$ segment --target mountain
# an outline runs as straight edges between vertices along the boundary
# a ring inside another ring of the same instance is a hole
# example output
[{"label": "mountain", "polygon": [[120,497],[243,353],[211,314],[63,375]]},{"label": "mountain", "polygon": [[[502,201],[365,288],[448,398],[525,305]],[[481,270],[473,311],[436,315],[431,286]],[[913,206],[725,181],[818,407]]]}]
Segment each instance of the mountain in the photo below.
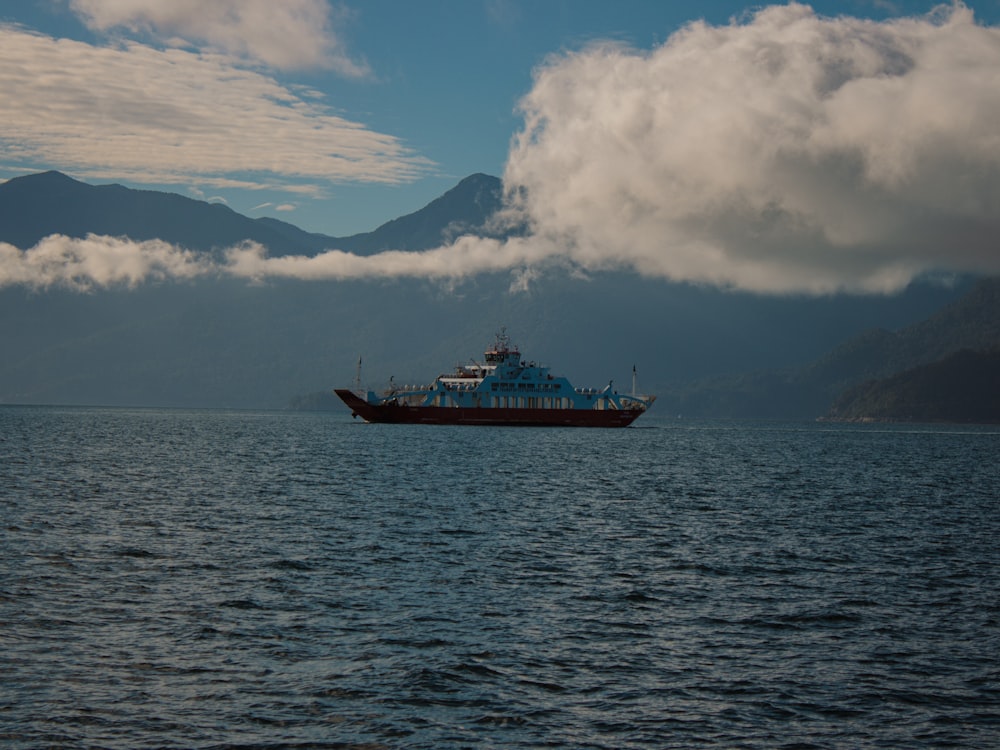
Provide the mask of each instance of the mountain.
[{"label": "mountain", "polygon": [[1000,423],[1000,349],[985,351],[962,349],[932,363],[909,369],[884,379],[868,381],[847,390],[833,403],[826,418],[838,421],[894,421],[972,423]]},{"label": "mountain", "polygon": [[[922,367],[933,365],[927,372],[934,373],[938,361],[962,350],[981,352],[1000,347],[1000,278],[980,279],[962,296],[925,319],[895,331],[879,328],[866,331],[833,348],[829,353],[802,367],[778,371],[770,370],[709,379],[687,384],[664,395],[674,411],[712,416],[779,417],[796,418],[811,414],[818,417],[826,413],[835,398],[840,405],[829,415],[853,414],[864,406],[845,406],[857,398],[859,383],[871,391],[873,383],[905,371],[923,373]],[[941,397],[948,397],[946,388]]]},{"label": "mountain", "polygon": [[371,232],[339,238],[305,231],[287,222],[269,218],[251,219],[235,212],[224,205],[197,200],[170,193],[129,189],[117,184],[92,186],[55,171],[18,177],[0,185],[0,240],[27,250],[51,233],[83,238],[86,234],[125,236],[137,241],[159,239],[191,249],[205,251],[232,246],[249,239],[267,247],[271,255],[312,254],[330,248],[365,254],[387,249],[425,250],[442,244],[457,233],[485,231],[484,224],[501,207],[502,193],[500,179],[481,174],[472,175],[420,211],[385,223]]},{"label": "mountain", "polygon": [[498,178],[480,173],[465,178],[454,187],[419,211],[384,223],[372,232],[339,239],[339,248],[360,254],[370,254],[393,249],[419,251],[438,247],[463,234],[475,234],[479,236],[490,236],[496,234],[489,226],[490,221],[502,206],[502,183]]},{"label": "mountain", "polygon": [[114,236],[127,236],[134,240],[159,239],[191,249],[205,251],[230,246],[246,239],[254,240],[272,249],[275,254],[304,253],[309,249],[267,226],[233,211],[224,205],[196,200],[170,193],[130,189],[117,184],[94,186],[75,180],[59,172],[52,171],[13,179],[0,185],[0,240],[25,250],[51,234],[82,237],[89,233]]},{"label": "mountain", "polygon": [[936,361],[961,349],[985,350],[1000,345],[1000,278],[980,279],[965,295],[927,318],[895,332],[879,329],[871,330],[843,344],[813,364],[801,374],[802,378],[821,383],[836,391],[865,379],[881,378]]},{"label": "mountain", "polygon": [[[970,289],[966,281],[952,287],[926,282],[889,297],[768,297],[644,278],[626,271],[584,275],[552,271],[534,277],[525,292],[511,292],[513,274],[501,271],[447,284],[407,278],[326,282],[279,280],[257,283],[221,278],[149,282],[136,288],[113,288],[83,293],[58,288],[0,287],[0,402],[280,408],[301,397],[353,382],[359,356],[364,357],[364,380],[375,388],[395,375],[396,382],[422,382],[482,352],[500,326],[506,326],[527,357],[542,360],[580,385],[630,384],[632,365],[638,366],[641,389],[662,394],[655,409],[663,414],[814,417],[824,414],[835,393],[818,399],[807,378],[788,387],[788,375],[773,388],[773,377],[739,373],[793,373],[868,329],[900,330],[926,318]],[[52,233],[127,235],[137,240],[158,238],[207,253],[249,239],[265,245],[271,254],[313,254],[329,246],[364,254],[387,248],[416,251],[439,245],[463,230],[489,234],[502,194],[500,179],[474,174],[423,208],[362,234],[339,238],[305,231],[282,221],[246,218],[225,207],[166,193],[133,190],[117,185],[92,186],[53,172],[22,177],[0,185],[0,241],[25,249]],[[707,378],[720,387],[706,391]]]}]

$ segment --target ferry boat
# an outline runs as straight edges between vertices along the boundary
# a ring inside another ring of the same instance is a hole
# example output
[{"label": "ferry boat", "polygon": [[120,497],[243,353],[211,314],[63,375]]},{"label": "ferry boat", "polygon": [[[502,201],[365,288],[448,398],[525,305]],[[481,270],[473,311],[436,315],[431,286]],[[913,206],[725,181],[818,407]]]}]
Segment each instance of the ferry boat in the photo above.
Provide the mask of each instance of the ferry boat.
[{"label": "ferry boat", "polygon": [[566,378],[552,375],[549,367],[522,360],[519,349],[511,343],[504,329],[500,331],[494,344],[485,351],[483,364],[459,365],[452,374],[438,376],[429,386],[391,386],[382,395],[360,389],[360,361],[357,389],[334,389],[336,393],[351,410],[352,416],[376,423],[457,425],[626,427],[651,407],[656,397],[635,394],[635,367],[631,394],[619,394],[610,383],[602,389],[574,388]]}]

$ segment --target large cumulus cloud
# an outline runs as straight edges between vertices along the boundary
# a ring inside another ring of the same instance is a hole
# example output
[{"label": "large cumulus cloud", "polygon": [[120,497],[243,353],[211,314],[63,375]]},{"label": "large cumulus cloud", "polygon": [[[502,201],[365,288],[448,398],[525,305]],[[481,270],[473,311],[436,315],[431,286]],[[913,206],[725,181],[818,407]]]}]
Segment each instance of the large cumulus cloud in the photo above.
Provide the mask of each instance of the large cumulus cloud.
[{"label": "large cumulus cloud", "polygon": [[512,148],[504,180],[519,196],[537,234],[558,242],[575,262],[587,268],[629,266],[644,274],[769,292],[892,291],[921,273],[935,270],[1000,272],[1000,30],[977,25],[970,10],[960,4],[937,10],[929,17],[876,22],[851,18],[821,18],[805,5],[767,7],[746,20],[719,28],[694,22],[649,54],[608,44],[554,57],[538,70],[533,89],[523,100],[525,126]]}]

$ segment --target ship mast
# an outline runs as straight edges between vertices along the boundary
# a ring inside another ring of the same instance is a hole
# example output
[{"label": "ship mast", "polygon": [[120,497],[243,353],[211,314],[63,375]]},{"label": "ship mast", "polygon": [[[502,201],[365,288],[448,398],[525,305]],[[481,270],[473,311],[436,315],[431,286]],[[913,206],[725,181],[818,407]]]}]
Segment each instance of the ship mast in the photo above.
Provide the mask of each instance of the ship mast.
[{"label": "ship mast", "polygon": [[355,389],[357,393],[361,394],[361,380],[362,358],[363,357],[359,356],[357,367],[355,382]]}]

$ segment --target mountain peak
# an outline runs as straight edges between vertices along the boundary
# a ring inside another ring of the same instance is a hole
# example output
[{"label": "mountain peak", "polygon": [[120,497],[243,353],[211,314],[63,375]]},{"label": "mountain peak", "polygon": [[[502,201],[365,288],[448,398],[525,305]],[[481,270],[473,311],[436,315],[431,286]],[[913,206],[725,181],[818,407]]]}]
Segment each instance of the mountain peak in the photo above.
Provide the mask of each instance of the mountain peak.
[{"label": "mountain peak", "polygon": [[340,238],[307,232],[285,222],[250,219],[221,204],[211,204],[172,193],[128,188],[121,185],[91,185],[54,170],[14,178],[0,185],[0,240],[26,250],[46,236],[56,233],[79,238],[89,233],[129,237],[134,240],[160,239],[191,249],[207,251],[233,245],[248,239],[261,243],[272,255],[311,254],[333,246],[346,251],[365,254],[387,249],[417,251],[439,246],[461,233],[473,233],[483,229],[502,202],[502,185],[500,179],[482,173],[472,174],[420,210],[386,223],[372,232]]},{"label": "mountain peak", "polygon": [[59,171],[54,170],[45,171],[45,172],[29,174],[13,178],[0,185],[0,187],[7,186],[13,184],[24,186],[33,185],[33,186],[48,185],[82,185],[86,184],[79,181]]},{"label": "mountain peak", "polygon": [[490,234],[486,228],[491,218],[502,206],[502,183],[499,178],[481,173],[474,173],[419,210],[387,222],[371,232],[340,239],[341,249],[367,254],[392,249],[418,251],[431,249],[449,241],[460,234],[476,233],[484,235]]},{"label": "mountain peak", "polygon": [[206,251],[235,244],[246,239],[256,240],[278,254],[305,251],[302,247],[284,237],[225,207],[196,200],[173,193],[134,189],[119,185],[91,185],[54,170],[14,178],[0,185],[0,240],[26,250],[53,233],[79,238],[91,234],[128,237],[136,241],[159,239],[191,249]]}]

